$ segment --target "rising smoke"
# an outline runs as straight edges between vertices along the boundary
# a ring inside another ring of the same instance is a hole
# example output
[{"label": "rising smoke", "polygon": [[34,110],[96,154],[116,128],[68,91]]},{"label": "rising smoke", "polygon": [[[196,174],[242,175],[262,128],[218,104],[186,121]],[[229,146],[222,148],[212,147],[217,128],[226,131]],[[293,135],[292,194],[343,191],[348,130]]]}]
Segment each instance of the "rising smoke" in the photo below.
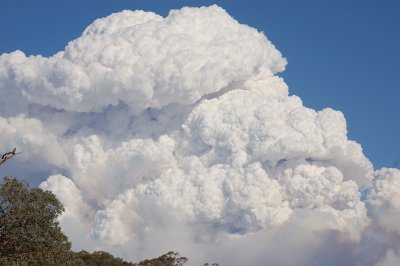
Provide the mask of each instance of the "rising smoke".
[{"label": "rising smoke", "polygon": [[70,42],[64,50],[50,57],[27,56],[20,51],[0,55],[0,149],[7,150],[12,145],[23,151],[15,168],[25,173],[46,173],[32,177],[43,180],[40,186],[53,191],[67,208],[60,222],[76,250],[103,249],[133,261],[158,255],[169,250],[176,250],[189,257],[191,266],[212,260],[223,265],[399,265],[400,231],[400,170],[385,168],[375,171],[358,143],[347,139],[346,121],[342,113],[328,108],[318,111],[304,107],[299,97],[289,95],[287,85],[276,73],[284,70],[286,61],[264,34],[237,22],[218,6],[174,10],[165,18],[150,12],[124,11],[97,20],[88,27],[79,38]]}]

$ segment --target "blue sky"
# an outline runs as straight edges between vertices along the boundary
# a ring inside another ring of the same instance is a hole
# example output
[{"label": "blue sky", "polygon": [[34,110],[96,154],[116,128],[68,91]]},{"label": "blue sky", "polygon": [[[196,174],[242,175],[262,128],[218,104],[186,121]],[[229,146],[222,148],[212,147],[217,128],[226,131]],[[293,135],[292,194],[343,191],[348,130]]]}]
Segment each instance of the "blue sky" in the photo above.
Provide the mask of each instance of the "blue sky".
[{"label": "blue sky", "polygon": [[0,0],[0,54],[10,52],[18,49],[27,54],[41,54],[47,56],[63,49],[68,42],[78,37],[85,28],[95,19],[125,9],[142,9],[155,12],[165,16],[170,9],[186,6],[194,6],[209,5],[215,3],[224,8],[241,23],[247,24],[265,32],[268,37],[290,62],[285,72],[280,74],[289,86],[290,93],[300,96],[306,106],[319,110],[326,107],[331,107],[343,112],[347,120],[349,138],[355,140],[361,144],[366,155],[378,169],[383,166],[400,167],[400,57],[400,36],[398,28],[400,24],[400,3],[395,1],[281,1],[208,1],[169,1],[87,0],[82,1],[70,0],[35,0]]}]

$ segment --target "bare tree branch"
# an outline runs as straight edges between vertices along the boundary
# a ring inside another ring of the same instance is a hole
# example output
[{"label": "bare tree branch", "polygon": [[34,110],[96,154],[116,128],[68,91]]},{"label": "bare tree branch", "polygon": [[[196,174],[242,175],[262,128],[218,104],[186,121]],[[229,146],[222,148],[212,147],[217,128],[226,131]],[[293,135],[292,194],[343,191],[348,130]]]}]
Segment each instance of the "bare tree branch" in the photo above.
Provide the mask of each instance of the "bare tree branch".
[{"label": "bare tree branch", "polygon": [[20,154],[22,152],[18,152],[17,154],[16,149],[15,147],[12,151],[4,153],[1,157],[0,161],[0,165],[2,165],[6,160],[10,159],[16,155]]}]

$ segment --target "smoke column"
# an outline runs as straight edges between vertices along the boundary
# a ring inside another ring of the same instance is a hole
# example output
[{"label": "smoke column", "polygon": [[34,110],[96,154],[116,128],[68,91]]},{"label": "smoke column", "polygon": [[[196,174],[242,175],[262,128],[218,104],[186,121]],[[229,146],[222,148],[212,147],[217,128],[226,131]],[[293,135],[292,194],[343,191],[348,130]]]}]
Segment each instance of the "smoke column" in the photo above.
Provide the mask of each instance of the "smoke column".
[{"label": "smoke column", "polygon": [[0,150],[8,150],[11,144],[24,152],[11,165],[17,172],[41,180],[40,187],[54,192],[67,209],[59,221],[76,250],[105,250],[131,261],[158,256],[169,250],[178,251],[190,259],[189,265],[199,265],[205,262],[217,262],[221,265],[400,265],[400,170],[393,168],[374,169],[359,144],[347,138],[346,121],[341,112],[328,108],[318,111],[303,106],[301,99],[288,93],[288,86],[277,74],[285,69],[286,60],[264,34],[235,20],[219,6],[172,10],[166,18],[145,11],[123,11],[94,21],[77,40],[72,40],[63,50],[50,57],[27,56],[21,51],[0,55]]}]

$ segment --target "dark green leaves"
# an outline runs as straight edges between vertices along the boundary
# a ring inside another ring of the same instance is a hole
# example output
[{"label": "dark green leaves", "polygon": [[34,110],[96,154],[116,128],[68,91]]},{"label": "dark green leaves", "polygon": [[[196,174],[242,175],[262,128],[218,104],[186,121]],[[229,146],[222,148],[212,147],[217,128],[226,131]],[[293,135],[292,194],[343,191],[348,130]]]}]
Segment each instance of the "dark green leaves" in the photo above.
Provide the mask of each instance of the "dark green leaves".
[{"label": "dark green leaves", "polygon": [[30,189],[28,185],[19,181],[14,178],[4,178],[0,187],[0,265],[60,265],[61,261],[63,265],[82,265],[80,260],[70,251],[71,245],[67,238],[62,232],[56,219],[64,210],[62,205],[52,192],[43,190],[38,188]]}]

